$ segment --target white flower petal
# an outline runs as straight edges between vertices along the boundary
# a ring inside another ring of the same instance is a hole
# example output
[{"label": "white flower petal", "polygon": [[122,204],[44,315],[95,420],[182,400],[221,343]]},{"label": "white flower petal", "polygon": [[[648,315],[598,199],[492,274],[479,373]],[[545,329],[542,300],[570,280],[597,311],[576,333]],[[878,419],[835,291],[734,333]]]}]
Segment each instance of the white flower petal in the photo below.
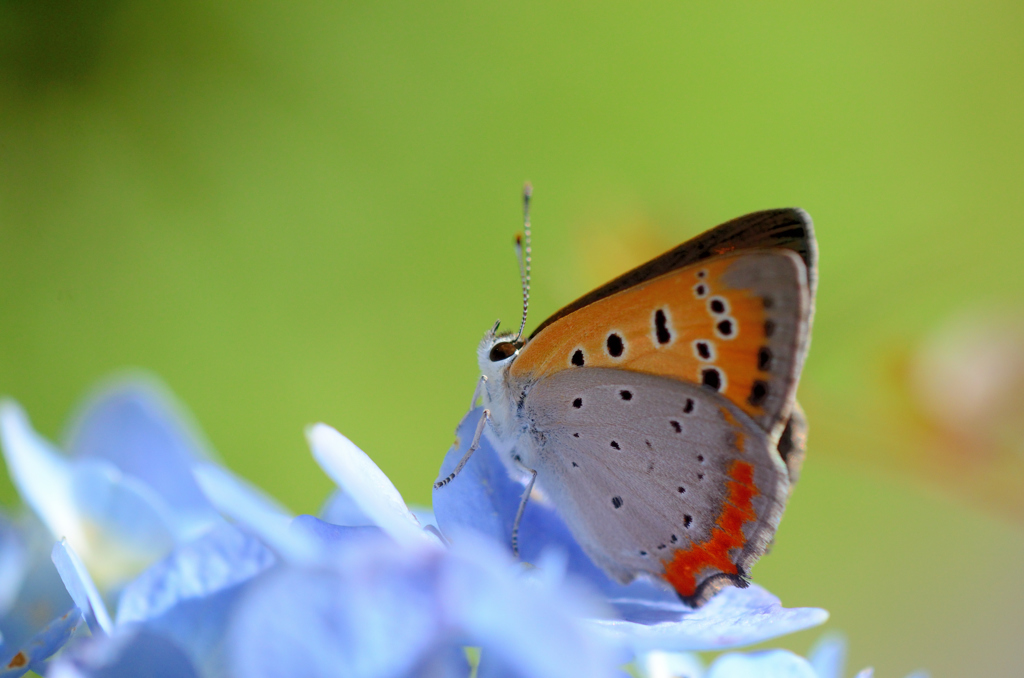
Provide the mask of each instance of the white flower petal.
[{"label": "white flower petal", "polygon": [[674,653],[655,651],[646,654],[638,660],[638,664],[642,669],[646,678],[701,678],[704,674],[704,669],[698,657],[690,653]]},{"label": "white flower petal", "polygon": [[402,545],[436,543],[435,538],[423,531],[392,482],[366,454],[339,432],[324,424],[317,424],[307,429],[307,437],[315,459],[324,471],[374,523]]},{"label": "white flower petal", "polygon": [[0,402],[0,438],[9,473],[24,502],[32,508],[56,538],[66,538],[77,547],[85,547],[85,533],[74,502],[72,471],[70,461],[59,453],[52,445],[33,430],[27,416],[20,406],[12,400]]},{"label": "white flower petal", "polygon": [[644,624],[619,620],[594,620],[594,624],[608,636],[626,641],[638,653],[654,650],[683,651],[721,650],[752,644],[822,624],[828,619],[828,612],[817,608],[783,608],[776,597],[757,585],[750,585],[747,589],[726,588],[700,609],[679,612],[676,619],[650,624]]}]

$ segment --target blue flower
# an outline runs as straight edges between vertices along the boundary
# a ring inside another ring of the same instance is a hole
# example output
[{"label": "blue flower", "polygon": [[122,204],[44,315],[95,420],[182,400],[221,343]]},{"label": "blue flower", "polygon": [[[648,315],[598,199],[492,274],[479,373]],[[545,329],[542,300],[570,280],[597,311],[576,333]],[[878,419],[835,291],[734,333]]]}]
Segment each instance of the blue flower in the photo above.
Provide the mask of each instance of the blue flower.
[{"label": "blue flower", "polygon": [[204,465],[196,474],[214,504],[246,530],[257,533],[284,558],[281,566],[250,583],[232,619],[228,644],[232,676],[468,676],[470,669],[463,646],[482,647],[482,663],[503,675],[549,677],[585,675],[593,677],[618,675],[618,666],[629,658],[616,644],[600,637],[586,619],[606,612],[589,597],[546,573],[526,571],[495,543],[470,533],[460,535],[458,546],[448,548],[433,530],[423,528],[394,486],[367,455],[335,430],[320,424],[307,432],[315,458],[347,497],[344,513],[364,526],[338,526],[306,515],[294,519],[277,511],[247,485],[224,470]]},{"label": "blue flower", "polygon": [[205,456],[202,446],[172,402],[154,382],[133,380],[116,382],[94,395],[72,425],[65,454],[33,430],[24,411],[11,399],[0,403],[0,436],[9,473],[24,502],[32,508],[56,539],[66,538],[85,563],[102,592],[114,590],[180,544],[195,538],[220,520],[204,498],[191,474],[191,463]]},{"label": "blue flower", "polygon": [[[258,540],[229,526],[208,502],[193,475],[193,466],[208,458],[203,447],[172,400],[152,381],[123,380],[101,390],[89,400],[74,424],[65,455],[33,431],[23,411],[12,400],[0,404],[0,434],[9,472],[24,500],[33,509],[59,543],[53,550],[54,566],[40,564],[39,571],[51,573],[45,592],[64,601],[63,611],[76,605],[95,639],[67,655],[63,665],[70,671],[80,653],[87,655],[79,667],[115,666],[122,653],[134,653],[136,648],[171,643],[188,663],[214,676],[223,665],[222,640],[230,610],[243,583],[274,564],[275,556]],[[25,647],[27,623],[20,625],[20,638],[11,637],[5,647]],[[120,597],[116,621],[111,620],[106,605]]]},{"label": "blue flower", "polygon": [[66,671],[77,671],[79,675],[130,676],[133,658],[150,651],[174,654],[174,666],[186,666],[197,675],[214,676],[225,675],[228,663],[224,650],[225,632],[244,587],[277,563],[276,557],[257,539],[224,522],[197,538],[176,548],[165,558],[153,565],[126,586],[120,596],[116,620],[112,621],[88,571],[67,542],[63,540],[55,546],[53,557],[62,578],[77,606],[82,610],[95,639],[76,647],[57,662]]},{"label": "blue flower", "polygon": [[[523,561],[537,563],[545,551],[554,549],[564,554],[570,575],[583,581],[603,594],[615,611],[614,618],[594,621],[594,625],[606,638],[626,643],[637,652],[656,650],[719,650],[751,644],[818,625],[827,620],[828,612],[815,608],[783,608],[778,599],[755,584],[745,589],[727,588],[700,609],[694,610],[683,605],[672,590],[656,582],[639,580],[624,586],[610,579],[586,555],[554,508],[536,497],[528,503],[520,526],[519,541]],[[485,435],[480,445],[456,480],[433,492],[433,503],[439,526],[446,535],[457,529],[472,529],[492,537],[499,543],[509,546],[513,521],[525,486],[512,478]],[[447,454],[439,472],[439,478],[448,475],[467,451],[482,412],[478,407],[470,412],[459,425],[456,442]]]}]

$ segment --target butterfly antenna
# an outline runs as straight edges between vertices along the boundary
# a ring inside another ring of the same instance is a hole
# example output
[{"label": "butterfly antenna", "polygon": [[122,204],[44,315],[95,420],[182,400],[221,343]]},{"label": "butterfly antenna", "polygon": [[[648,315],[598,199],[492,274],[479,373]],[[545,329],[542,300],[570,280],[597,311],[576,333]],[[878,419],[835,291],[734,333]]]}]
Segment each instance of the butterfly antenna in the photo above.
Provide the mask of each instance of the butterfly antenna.
[{"label": "butterfly antenna", "polygon": [[519,264],[523,297],[523,313],[520,327],[514,343],[519,344],[525,328],[529,303],[529,296],[531,276],[531,235],[530,202],[532,194],[532,185],[528,182],[524,185],[523,194],[524,233],[516,236],[516,251]]}]

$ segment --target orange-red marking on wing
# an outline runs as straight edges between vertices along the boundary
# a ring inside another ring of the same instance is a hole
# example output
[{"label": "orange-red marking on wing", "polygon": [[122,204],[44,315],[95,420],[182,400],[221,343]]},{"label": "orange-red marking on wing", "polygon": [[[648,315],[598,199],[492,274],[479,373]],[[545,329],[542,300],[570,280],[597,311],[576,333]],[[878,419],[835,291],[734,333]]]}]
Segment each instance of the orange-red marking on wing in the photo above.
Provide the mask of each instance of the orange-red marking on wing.
[{"label": "orange-red marking on wing", "polygon": [[733,461],[728,472],[730,479],[727,483],[728,497],[709,537],[705,542],[692,544],[688,548],[676,550],[671,561],[665,566],[665,578],[681,596],[690,597],[696,594],[699,576],[709,568],[729,574],[737,574],[737,567],[728,554],[730,550],[741,547],[746,543],[742,530],[744,524],[757,518],[751,499],[759,494],[754,482],[754,465],[744,461]]}]

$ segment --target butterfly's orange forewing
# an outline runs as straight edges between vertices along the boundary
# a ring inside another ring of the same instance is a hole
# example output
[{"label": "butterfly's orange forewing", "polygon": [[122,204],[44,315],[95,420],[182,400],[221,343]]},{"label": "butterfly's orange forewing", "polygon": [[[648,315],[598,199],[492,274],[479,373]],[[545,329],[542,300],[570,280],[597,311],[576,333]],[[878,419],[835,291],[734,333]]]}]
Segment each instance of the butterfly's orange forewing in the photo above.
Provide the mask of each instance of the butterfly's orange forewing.
[{"label": "butterfly's orange forewing", "polygon": [[[600,299],[554,321],[528,342],[509,370],[514,377],[533,381],[562,370],[583,367],[609,367],[668,377],[704,385],[718,391],[769,430],[787,415],[792,398],[768,400],[761,391],[770,388],[788,388],[788,382],[773,387],[771,343],[776,337],[777,309],[771,309],[772,299],[761,291],[729,283],[727,274],[744,257],[775,255],[793,260],[794,275],[804,275],[804,280],[783,281],[787,294],[798,294],[800,285],[806,286],[806,274],[797,256],[784,250],[761,250],[722,255],[672,271]],[[798,324],[806,314],[805,303],[794,306],[794,312],[782,322]],[[776,407],[779,411],[766,412],[765,406]]]}]

